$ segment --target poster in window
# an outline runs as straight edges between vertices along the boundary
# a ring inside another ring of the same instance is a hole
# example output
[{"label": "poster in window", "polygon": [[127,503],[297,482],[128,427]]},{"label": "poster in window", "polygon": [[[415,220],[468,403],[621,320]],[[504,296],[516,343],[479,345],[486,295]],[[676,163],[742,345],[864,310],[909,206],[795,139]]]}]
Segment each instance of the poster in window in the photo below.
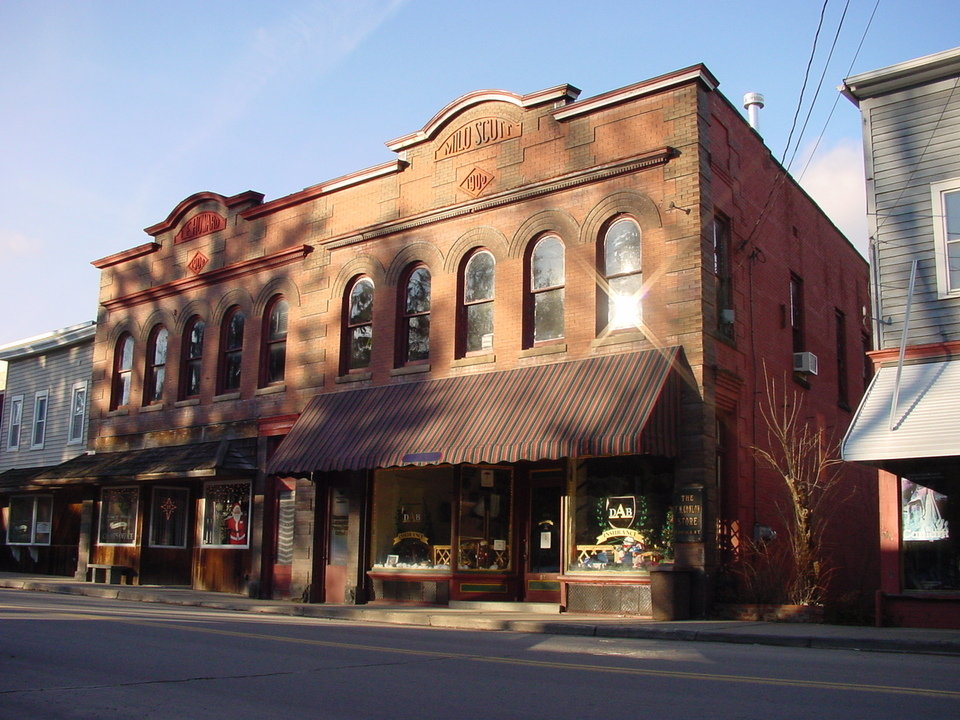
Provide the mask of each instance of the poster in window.
[{"label": "poster in window", "polygon": [[203,545],[208,546],[231,548],[245,548],[249,546],[250,483],[246,482],[224,482],[222,483],[208,483],[205,489],[203,532]]},{"label": "poster in window", "polygon": [[99,543],[106,545],[133,545],[136,540],[137,522],[139,503],[139,489],[135,487],[122,487],[118,488],[103,488],[101,494],[99,537]]}]

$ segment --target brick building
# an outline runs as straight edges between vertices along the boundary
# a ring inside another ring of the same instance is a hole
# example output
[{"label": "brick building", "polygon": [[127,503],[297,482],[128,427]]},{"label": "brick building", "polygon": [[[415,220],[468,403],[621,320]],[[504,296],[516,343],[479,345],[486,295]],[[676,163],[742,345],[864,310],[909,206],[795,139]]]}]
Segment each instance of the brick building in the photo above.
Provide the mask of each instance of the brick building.
[{"label": "brick building", "polygon": [[[668,566],[689,571],[694,611],[704,612],[723,569],[755,527],[781,528],[776,479],[757,466],[751,448],[765,442],[757,407],[765,371],[798,392],[811,423],[842,432],[863,389],[864,313],[868,304],[866,263],[772,157],[701,65],[584,100],[568,85],[522,96],[500,91],[471,92],[440,110],[422,129],[388,143],[395,160],[266,203],[257,193],[192,195],[148,231],[153,241],[94,263],[103,271],[94,365],[92,427],[98,453],[69,472],[99,479],[102,494],[90,558],[131,565],[142,582],[191,582],[194,586],[324,602],[510,600],[559,602],[568,609],[650,613],[652,577]],[[832,547],[839,592],[871,593],[876,586],[872,487],[855,467],[845,479],[856,499],[844,508],[847,525]]]}]

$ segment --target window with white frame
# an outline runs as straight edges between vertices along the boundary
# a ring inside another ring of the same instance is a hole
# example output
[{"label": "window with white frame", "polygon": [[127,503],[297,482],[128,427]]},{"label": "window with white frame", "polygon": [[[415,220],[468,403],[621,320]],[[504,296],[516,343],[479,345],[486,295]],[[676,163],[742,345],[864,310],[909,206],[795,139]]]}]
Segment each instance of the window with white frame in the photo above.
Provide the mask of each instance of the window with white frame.
[{"label": "window with white frame", "polygon": [[22,424],[23,395],[11,397],[10,403],[9,426],[7,440],[7,450],[15,450],[19,448]]},{"label": "window with white frame", "polygon": [[960,177],[931,185],[934,236],[937,273],[938,294],[941,298],[960,295]]},{"label": "window with white frame", "polygon": [[206,484],[204,489],[202,542],[205,547],[219,547],[233,549],[249,548],[249,531],[251,488],[250,482],[214,481]]},{"label": "window with white frame", "polygon": [[115,487],[113,488],[102,488],[101,493],[98,544],[103,545],[132,545],[136,544],[139,509],[139,487]]},{"label": "window with white frame", "polygon": [[82,381],[75,384],[72,389],[71,396],[71,405],[68,434],[68,444],[73,444],[82,443],[84,438],[85,428],[87,397],[87,381]]},{"label": "window with white frame", "polygon": [[31,449],[42,449],[44,445],[47,418],[48,398],[48,391],[40,391],[35,394],[34,414],[33,418],[31,444]]},{"label": "window with white frame", "polygon": [[21,495],[10,497],[7,529],[7,545],[51,545],[52,513],[53,501],[51,495]]}]

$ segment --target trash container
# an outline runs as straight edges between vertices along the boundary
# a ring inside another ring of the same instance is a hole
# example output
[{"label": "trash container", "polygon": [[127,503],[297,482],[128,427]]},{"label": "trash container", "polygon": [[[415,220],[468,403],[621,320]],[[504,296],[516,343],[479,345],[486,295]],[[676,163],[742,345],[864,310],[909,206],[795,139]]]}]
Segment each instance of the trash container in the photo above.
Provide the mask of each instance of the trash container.
[{"label": "trash container", "polygon": [[651,594],[653,619],[661,621],[685,620],[690,618],[690,601],[691,571],[684,569],[678,569],[671,565],[663,565],[650,569],[651,577]]}]

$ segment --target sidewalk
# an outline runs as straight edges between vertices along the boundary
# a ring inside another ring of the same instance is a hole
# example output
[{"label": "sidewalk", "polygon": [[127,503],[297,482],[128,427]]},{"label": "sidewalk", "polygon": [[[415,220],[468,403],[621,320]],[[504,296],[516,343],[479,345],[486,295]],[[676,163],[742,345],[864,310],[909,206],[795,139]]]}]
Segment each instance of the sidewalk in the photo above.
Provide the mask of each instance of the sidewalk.
[{"label": "sidewalk", "polygon": [[551,614],[505,611],[481,611],[440,607],[412,607],[376,605],[327,605],[251,599],[243,596],[173,587],[94,584],[63,577],[22,575],[13,573],[0,573],[0,588],[89,596],[94,597],[215,609],[351,621],[451,629],[513,631],[517,632],[621,638],[734,643],[816,648],[960,655],[960,630],[904,628],[883,628],[818,624],[698,620],[667,622],[593,614]]}]

